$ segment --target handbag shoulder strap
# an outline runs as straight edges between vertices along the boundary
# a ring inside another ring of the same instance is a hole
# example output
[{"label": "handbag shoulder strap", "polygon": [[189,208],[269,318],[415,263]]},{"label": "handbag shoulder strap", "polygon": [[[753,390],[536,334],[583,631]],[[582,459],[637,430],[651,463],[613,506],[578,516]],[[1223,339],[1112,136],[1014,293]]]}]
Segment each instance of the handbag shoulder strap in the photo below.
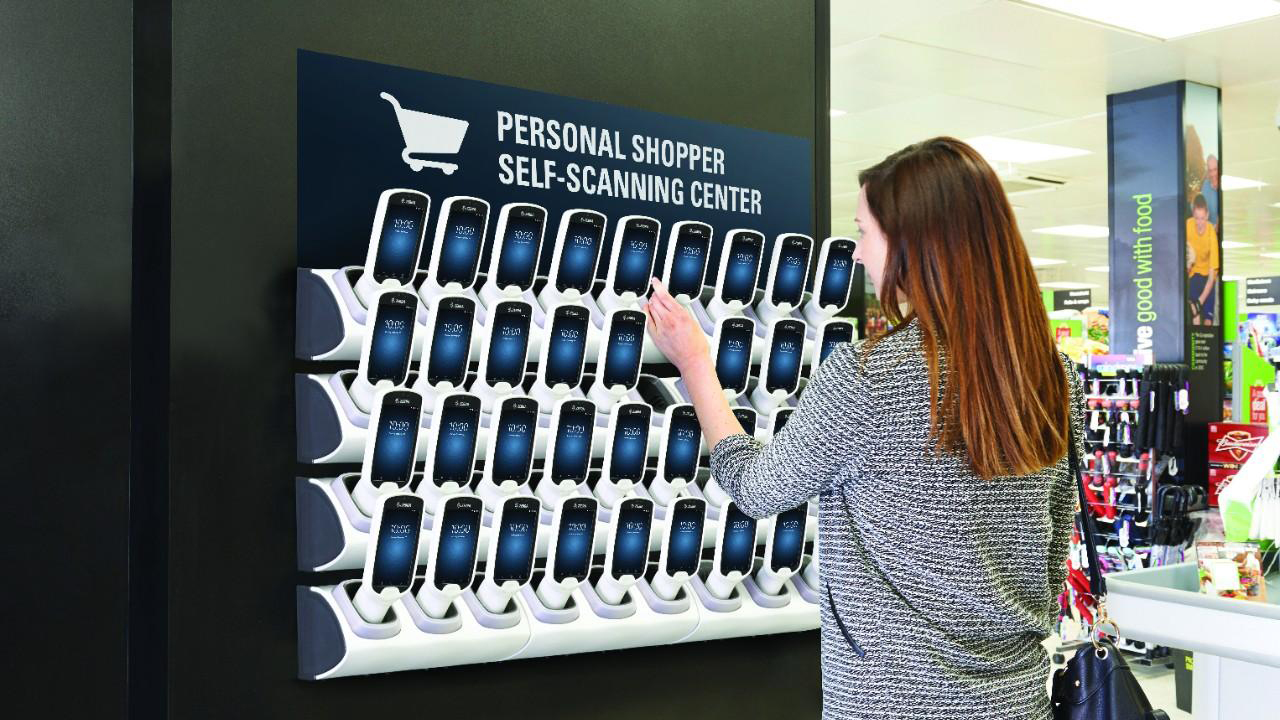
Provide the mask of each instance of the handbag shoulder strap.
[{"label": "handbag shoulder strap", "polygon": [[1088,568],[1083,570],[1089,579],[1090,591],[1093,596],[1095,604],[1101,601],[1106,591],[1096,548],[1097,531],[1084,488],[1084,481],[1077,446],[1074,419],[1069,424],[1069,472],[1073,476],[1079,496],[1081,540],[1085,548]]}]

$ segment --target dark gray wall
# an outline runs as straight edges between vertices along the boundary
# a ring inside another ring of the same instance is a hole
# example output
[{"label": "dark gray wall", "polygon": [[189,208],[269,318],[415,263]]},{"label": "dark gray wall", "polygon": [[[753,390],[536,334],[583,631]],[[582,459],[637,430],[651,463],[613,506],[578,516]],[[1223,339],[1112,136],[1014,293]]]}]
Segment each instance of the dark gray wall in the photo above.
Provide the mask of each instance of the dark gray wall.
[{"label": "dark gray wall", "polygon": [[242,1],[173,3],[173,173],[170,708],[174,717],[285,716],[334,718],[420,711],[473,713],[473,717],[596,717],[601,703],[617,703],[624,678],[636,681],[610,718],[651,717],[666,694],[682,711],[750,717],[784,713],[811,717],[819,714],[818,646],[812,633],[305,684],[291,678],[295,671],[292,381],[291,377],[296,193],[295,51],[302,48],[811,138],[815,127],[815,10],[812,0],[713,2],[476,2],[299,3]]},{"label": "dark gray wall", "polygon": [[129,440],[130,245],[130,77],[131,3],[105,2],[0,2],[0,249],[0,435],[3,439],[5,500],[0,503],[0,523],[5,529],[0,558],[7,579],[0,597],[0,616],[5,617],[5,716],[122,717],[124,712],[127,507]]}]

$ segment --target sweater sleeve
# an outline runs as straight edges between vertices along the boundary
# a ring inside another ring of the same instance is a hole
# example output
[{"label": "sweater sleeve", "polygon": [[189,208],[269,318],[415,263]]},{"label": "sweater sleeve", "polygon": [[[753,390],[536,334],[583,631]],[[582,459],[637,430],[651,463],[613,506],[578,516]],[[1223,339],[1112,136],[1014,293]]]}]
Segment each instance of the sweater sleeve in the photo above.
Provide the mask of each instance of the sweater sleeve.
[{"label": "sweater sleeve", "polygon": [[732,435],[718,442],[711,452],[711,474],[746,514],[759,519],[793,508],[828,489],[841,474],[841,470],[859,455],[865,446],[866,428],[862,422],[864,399],[859,392],[860,376],[856,360],[860,350],[850,343],[837,347],[818,368],[801,394],[798,405],[785,427],[768,442],[762,443],[745,434]]},{"label": "sweater sleeve", "polygon": [[[1063,477],[1052,489],[1051,498],[1052,533],[1049,550],[1049,587],[1055,595],[1052,602],[1056,603],[1056,594],[1066,580],[1067,569],[1066,562],[1071,534],[1075,521],[1075,514],[1078,503],[1076,486],[1077,480],[1069,471],[1070,464],[1064,459],[1063,463],[1067,470]],[[1084,433],[1085,405],[1083,381],[1070,359],[1062,356],[1069,389],[1069,419],[1073,431],[1075,450],[1079,458],[1084,458]]]}]

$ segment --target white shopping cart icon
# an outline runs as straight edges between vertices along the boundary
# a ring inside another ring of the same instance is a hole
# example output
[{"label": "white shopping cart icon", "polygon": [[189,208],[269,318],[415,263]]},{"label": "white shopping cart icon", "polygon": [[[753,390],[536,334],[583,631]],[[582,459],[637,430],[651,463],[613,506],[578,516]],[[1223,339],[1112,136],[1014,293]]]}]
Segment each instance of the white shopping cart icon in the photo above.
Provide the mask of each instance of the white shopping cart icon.
[{"label": "white shopping cart icon", "polygon": [[396,98],[386,92],[381,92],[380,96],[394,107],[406,148],[400,153],[403,160],[415,173],[426,167],[438,168],[448,175],[453,174],[458,168],[457,164],[422,159],[411,156],[417,154],[438,155],[457,154],[469,125],[467,121],[402,108]]}]

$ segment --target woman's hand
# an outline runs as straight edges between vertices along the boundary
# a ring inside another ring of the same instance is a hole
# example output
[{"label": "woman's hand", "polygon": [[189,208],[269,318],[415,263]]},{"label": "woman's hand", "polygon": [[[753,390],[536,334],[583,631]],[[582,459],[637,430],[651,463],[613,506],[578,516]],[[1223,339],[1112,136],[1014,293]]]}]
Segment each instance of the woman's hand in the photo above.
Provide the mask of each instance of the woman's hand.
[{"label": "woman's hand", "polygon": [[710,356],[706,335],[688,310],[674,299],[656,277],[651,282],[653,292],[646,306],[648,317],[648,330],[651,340],[666,357],[684,376],[691,370],[703,364],[710,367]]}]

